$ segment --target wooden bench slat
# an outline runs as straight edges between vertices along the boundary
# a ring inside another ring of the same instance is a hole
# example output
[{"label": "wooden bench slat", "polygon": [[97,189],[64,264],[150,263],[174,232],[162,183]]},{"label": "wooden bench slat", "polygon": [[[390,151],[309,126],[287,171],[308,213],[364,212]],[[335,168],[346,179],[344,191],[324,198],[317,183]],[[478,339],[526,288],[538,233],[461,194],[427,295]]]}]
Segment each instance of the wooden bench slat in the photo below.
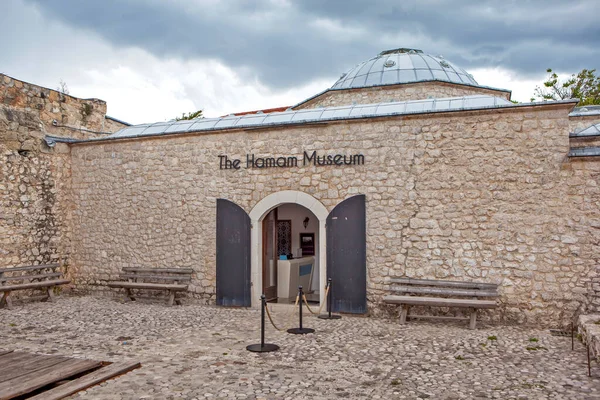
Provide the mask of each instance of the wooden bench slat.
[{"label": "wooden bench slat", "polygon": [[455,288],[474,289],[497,289],[498,285],[489,283],[467,282],[456,281],[440,280],[414,279],[412,278],[394,278],[390,280],[390,283],[399,284],[410,285],[433,286],[451,287]]},{"label": "wooden bench slat", "polygon": [[437,295],[452,296],[460,296],[483,297],[499,297],[497,291],[483,290],[455,289],[457,288],[428,287],[398,286],[392,286],[390,290],[394,292],[402,293],[425,294]]},{"label": "wooden bench slat", "polygon": [[190,281],[192,276],[174,275],[169,276],[167,275],[155,275],[133,274],[120,274],[118,278],[125,279],[149,279],[159,280],[182,281]]},{"label": "wooden bench slat", "polygon": [[52,264],[48,264],[42,265],[14,267],[8,268],[4,268],[0,269],[0,273],[4,273],[14,271],[23,271],[36,270],[50,268],[54,269],[60,267],[60,264],[56,263]]},{"label": "wooden bench slat", "polygon": [[0,286],[0,292],[14,291],[17,290],[34,289],[48,287],[66,284],[70,283],[70,280],[60,279],[62,280],[50,280],[46,281],[23,284],[7,285]]},{"label": "wooden bench slat", "polygon": [[188,285],[176,284],[161,284],[138,282],[129,282],[117,281],[113,281],[106,284],[110,287],[117,288],[142,289],[168,290],[175,291],[184,291],[188,289]]},{"label": "wooden bench slat", "polygon": [[28,279],[38,279],[56,277],[61,277],[63,273],[59,272],[54,272],[56,273],[36,274],[29,275],[13,276],[4,276],[0,277],[0,283],[2,282],[19,280]]},{"label": "wooden bench slat", "polygon": [[392,304],[420,305],[427,306],[452,307],[486,308],[496,308],[497,306],[496,301],[486,300],[464,299],[453,299],[429,297],[411,296],[405,296],[389,295],[384,297],[384,302]]},{"label": "wooden bench slat", "polygon": [[184,268],[147,268],[129,267],[125,267],[121,269],[125,272],[140,272],[148,274],[161,273],[184,274],[192,274],[194,269]]}]

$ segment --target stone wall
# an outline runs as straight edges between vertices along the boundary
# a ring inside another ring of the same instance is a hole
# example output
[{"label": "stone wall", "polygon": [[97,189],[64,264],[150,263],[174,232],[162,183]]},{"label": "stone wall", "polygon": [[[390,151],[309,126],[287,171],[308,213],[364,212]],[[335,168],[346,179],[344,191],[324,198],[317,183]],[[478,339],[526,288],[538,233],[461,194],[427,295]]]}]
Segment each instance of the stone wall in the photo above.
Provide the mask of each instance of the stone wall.
[{"label": "stone wall", "polygon": [[[11,148],[18,147],[16,142],[20,141],[18,137],[18,126],[25,126],[29,128],[44,134],[82,139],[94,137],[103,137],[120,129],[126,125],[111,119],[106,119],[106,102],[98,99],[81,99],[46,88],[15,79],[0,73],[0,117],[11,123],[8,129],[4,129],[3,136],[0,140]],[[26,144],[27,148],[33,144]]]},{"label": "stone wall", "polygon": [[569,117],[569,127],[570,131],[568,132],[574,133],[582,130],[590,126],[595,124],[600,123],[600,115],[595,115],[591,116],[585,116]]},{"label": "stone wall", "polygon": [[[391,277],[471,280],[501,284],[501,307],[487,316],[497,320],[555,325],[571,321],[573,315],[587,308],[600,242],[599,218],[598,163],[568,162],[569,105],[546,106],[374,119],[298,127],[196,134],[76,145],[71,146],[74,212],[73,261],[75,284],[83,290],[105,290],[104,284],[126,266],[161,267],[165,266],[192,267],[195,271],[190,291],[213,302],[215,291],[215,252],[216,198],[227,198],[249,212],[259,200],[279,190],[299,190],[313,195],[330,210],[342,200],[360,192],[367,196],[367,238],[368,304],[373,313],[384,309],[380,302]],[[365,154],[365,165],[342,167],[325,166],[319,167],[219,170],[217,157],[223,154],[243,159],[248,152],[257,156],[302,155],[303,150],[330,153]]]},{"label": "stone wall", "polygon": [[53,154],[33,152],[23,153],[8,149],[0,142],[0,155],[2,162],[0,169],[0,267],[37,264],[53,262],[66,262],[69,257],[71,228],[68,196],[70,192],[70,154]]},{"label": "stone wall", "polygon": [[367,104],[384,102],[414,100],[421,100],[431,98],[439,98],[454,97],[474,95],[488,95],[500,97],[510,100],[511,92],[442,82],[423,82],[419,83],[413,83],[357,89],[331,90],[293,108],[297,110],[301,109],[359,104]]},{"label": "stone wall", "polygon": [[[71,213],[71,184],[70,149],[66,144],[58,144],[51,150],[43,140],[45,135],[81,138],[102,137],[107,135],[95,133],[107,129],[105,122],[106,102],[95,99],[80,99],[0,74],[0,267],[45,263],[59,261],[68,264],[71,248],[70,239],[72,234]],[[111,122],[109,129],[117,130],[124,125]]]}]

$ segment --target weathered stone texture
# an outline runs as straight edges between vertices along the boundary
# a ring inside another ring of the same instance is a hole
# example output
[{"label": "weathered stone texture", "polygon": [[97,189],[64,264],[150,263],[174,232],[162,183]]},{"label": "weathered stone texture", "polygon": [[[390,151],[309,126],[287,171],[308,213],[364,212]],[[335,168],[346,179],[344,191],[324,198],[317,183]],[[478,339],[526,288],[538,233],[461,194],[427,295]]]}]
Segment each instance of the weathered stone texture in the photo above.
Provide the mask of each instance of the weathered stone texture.
[{"label": "weathered stone texture", "polygon": [[[106,103],[98,99],[83,100],[31,84],[0,74],[0,267],[28,264],[36,264],[59,261],[67,264],[70,252],[71,221],[70,204],[70,150],[67,145],[59,143],[51,150],[43,140],[46,134],[79,138],[106,137],[93,133],[104,129]],[[120,128],[116,122],[109,127],[114,131]]]},{"label": "weathered stone texture", "polygon": [[[0,137],[0,141],[7,141],[7,147],[14,148],[19,139],[13,136],[18,132],[17,127],[26,127],[39,133],[35,139],[40,139],[46,134],[83,139],[93,137],[102,137],[106,135],[97,132],[112,133],[126,126],[113,120],[106,120],[106,102],[98,99],[81,99],[49,89],[18,80],[0,73],[0,134],[5,135],[9,134],[7,138]],[[39,140],[34,140],[28,147],[39,145]],[[3,127],[3,123],[9,125]]]},{"label": "weathered stone texture", "polygon": [[429,98],[441,98],[474,95],[490,95],[510,99],[510,92],[442,82],[423,82],[419,83],[415,83],[357,89],[334,90],[330,90],[294,108],[300,109],[337,106],[357,104],[364,104],[397,101],[416,100],[421,100]]},{"label": "weathered stone texture", "polygon": [[589,127],[589,126],[600,123],[600,118],[599,114],[594,116],[590,116],[570,117],[569,120],[569,132],[574,133]]},{"label": "weathered stone texture", "polygon": [[0,143],[0,155],[2,161],[0,171],[0,267],[67,261],[70,253],[70,216],[68,208],[68,195],[70,187],[70,154],[48,154],[31,152],[24,154],[8,149]]},{"label": "weathered stone texture", "polygon": [[[149,267],[177,266],[195,269],[191,292],[213,301],[215,292],[215,241],[216,199],[221,197],[235,202],[249,212],[263,197],[280,190],[302,190],[320,200],[329,210],[348,197],[361,193],[367,197],[367,243],[368,297],[370,309],[376,313],[390,277],[403,276],[437,279],[454,279],[501,283],[501,308],[489,316],[510,321],[550,324],[567,323],[577,311],[586,308],[600,242],[598,176],[600,164],[568,161],[568,105],[510,110],[424,115],[291,128],[239,131],[76,145],[72,146],[74,219],[73,257],[76,285],[83,289],[99,289],[123,267],[138,265]],[[322,153],[365,154],[365,165],[229,170],[218,170],[218,156],[223,154],[243,159],[248,152],[258,156],[301,155],[305,149]]]}]

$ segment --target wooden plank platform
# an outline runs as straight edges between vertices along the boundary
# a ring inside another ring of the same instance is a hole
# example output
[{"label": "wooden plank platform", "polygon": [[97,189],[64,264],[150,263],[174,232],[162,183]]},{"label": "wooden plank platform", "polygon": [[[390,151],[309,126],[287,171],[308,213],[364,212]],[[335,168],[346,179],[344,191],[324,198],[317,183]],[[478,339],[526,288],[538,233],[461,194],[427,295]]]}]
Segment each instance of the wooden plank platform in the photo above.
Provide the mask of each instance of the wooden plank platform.
[{"label": "wooden plank platform", "polygon": [[62,399],[77,392],[88,388],[97,384],[126,373],[141,366],[140,362],[123,362],[108,365],[82,377],[69,382],[30,398],[32,400],[55,400]]},{"label": "wooden plank platform", "polygon": [[0,350],[0,400],[7,400],[15,398],[29,398],[34,395],[36,399],[60,399],[101,382],[140,367],[140,363],[134,362],[112,364],[100,361],[81,359],[50,355],[41,355],[9,350]]}]

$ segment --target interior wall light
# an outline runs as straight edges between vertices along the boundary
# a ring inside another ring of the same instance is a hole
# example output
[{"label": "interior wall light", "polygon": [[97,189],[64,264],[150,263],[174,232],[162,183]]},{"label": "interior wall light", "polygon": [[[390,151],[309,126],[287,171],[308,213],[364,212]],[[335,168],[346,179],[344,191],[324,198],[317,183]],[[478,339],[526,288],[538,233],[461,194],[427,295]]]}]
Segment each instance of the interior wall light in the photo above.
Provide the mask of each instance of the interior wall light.
[{"label": "interior wall light", "polygon": [[309,217],[306,217],[303,222],[303,225],[305,229],[307,228],[309,221]]}]

